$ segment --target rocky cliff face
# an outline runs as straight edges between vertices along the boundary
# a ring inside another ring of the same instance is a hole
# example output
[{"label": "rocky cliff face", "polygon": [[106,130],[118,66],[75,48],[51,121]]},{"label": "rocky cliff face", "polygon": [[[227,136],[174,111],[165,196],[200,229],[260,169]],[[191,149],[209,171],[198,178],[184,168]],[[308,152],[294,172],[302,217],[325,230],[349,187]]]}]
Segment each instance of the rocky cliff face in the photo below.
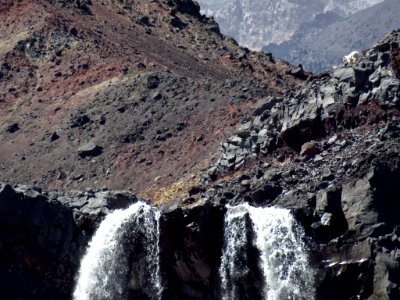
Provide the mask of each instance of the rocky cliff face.
[{"label": "rocky cliff face", "polygon": [[292,0],[266,1],[258,0],[254,1],[240,0],[226,0],[222,1],[208,0],[198,1],[202,8],[203,12],[210,16],[214,16],[221,27],[222,32],[237,39],[241,44],[251,48],[259,49],[268,44],[273,43],[279,44],[285,41],[290,40],[293,34],[300,28],[302,24],[307,23],[318,15],[323,13],[330,12],[338,16],[345,17],[372,6],[384,0],[352,0],[348,1],[338,0],[320,0],[316,1]]},{"label": "rocky cliff face", "polygon": [[214,16],[220,25],[222,32],[237,39],[241,45],[256,49],[262,49],[295,65],[302,64],[305,69],[317,72],[332,68],[332,66],[341,64],[343,56],[355,50],[361,50],[379,41],[388,31],[396,29],[400,26],[398,19],[394,14],[399,10],[399,2],[395,0],[349,1],[334,0],[304,1],[257,1],[229,0],[223,1],[203,0],[199,2],[205,14]]},{"label": "rocky cliff face", "polygon": [[[400,127],[387,129],[381,137],[394,139],[395,144],[385,143],[380,149],[356,164],[349,174],[343,178],[331,174],[313,178],[319,183],[317,187],[313,186],[280,194],[271,192],[271,186],[281,186],[294,181],[293,177],[298,171],[298,167],[274,171],[273,177],[264,176],[259,178],[251,173],[216,187],[217,193],[211,196],[211,190],[206,192],[210,200],[179,208],[167,207],[161,215],[160,242],[160,265],[164,288],[163,299],[220,299],[220,279],[219,268],[224,237],[223,224],[226,203],[250,202],[254,205],[273,204],[282,207],[290,208],[307,233],[308,243],[311,248],[311,265],[317,272],[316,299],[396,299],[399,295],[398,283],[399,261],[398,247],[400,243],[397,216],[399,205],[396,195],[400,176],[398,147]],[[73,193],[66,195],[41,193],[34,189],[23,187],[12,188],[3,184],[0,195],[2,228],[0,255],[2,265],[0,275],[5,284],[2,293],[10,299],[26,298],[33,299],[53,298],[70,299],[80,259],[95,228],[109,210],[124,207],[138,200],[133,194],[102,192]],[[249,274],[249,281],[240,292],[242,299],[261,299],[259,294],[255,293],[257,284],[262,285],[260,274]],[[126,255],[130,257],[141,257],[143,249],[127,242]],[[256,249],[248,249],[252,262],[257,270]],[[140,270],[133,270],[129,273],[135,276]],[[134,238],[140,244],[140,235]],[[287,178],[287,173],[292,174],[292,178]],[[251,232],[250,220],[247,229]]]},{"label": "rocky cliff face", "polygon": [[8,184],[0,183],[0,224],[2,229],[0,233],[0,274],[3,297],[7,299],[70,299],[73,291],[75,277],[78,270],[80,259],[84,253],[88,242],[95,229],[105,215],[112,209],[122,208],[138,200],[134,195],[123,192],[100,191],[95,193],[90,191],[86,192],[72,192],[61,194],[54,192],[44,193],[38,188],[23,186],[12,187]]},{"label": "rocky cliff face", "polygon": [[[394,16],[395,12],[399,10],[400,6],[399,2],[394,0],[385,0],[385,1],[355,13],[350,16],[344,17],[328,12],[320,15],[312,21],[304,24],[294,33],[290,40],[279,44],[270,44],[264,47],[263,50],[272,52],[275,56],[282,58],[294,64],[302,64],[305,69],[319,72],[341,64],[344,56],[356,50],[359,51],[377,42],[390,30],[400,27],[398,19]],[[324,45],[322,50],[320,45]]]},{"label": "rocky cliff face", "polygon": [[280,98],[267,98],[255,109],[253,120],[242,125],[234,135],[221,144],[220,159],[208,172],[198,190],[205,191],[198,196],[204,201],[235,204],[245,201],[257,205],[274,205],[293,208],[316,244],[315,261],[319,269],[317,299],[396,299],[399,295],[398,282],[398,222],[395,215],[399,208],[395,187],[399,184],[399,83],[398,72],[399,32],[393,32],[371,49],[364,51],[354,64],[347,64],[330,73],[325,73],[310,79],[303,89]]},{"label": "rocky cliff face", "polygon": [[[164,288],[164,299],[220,299],[219,271],[224,235],[223,223],[227,204],[235,205],[246,202],[256,206],[276,206],[290,209],[305,231],[307,243],[311,250],[310,262],[316,274],[316,299],[396,299],[400,297],[399,260],[400,233],[397,213],[400,208],[397,194],[400,181],[400,31],[393,32],[373,47],[362,52],[355,62],[340,66],[334,72],[312,75],[264,54],[249,51],[219,34],[215,22],[200,15],[198,6],[190,1],[136,1],[91,3],[82,1],[9,1],[1,4],[6,38],[0,42],[0,56],[3,61],[0,74],[2,131],[0,149],[1,179],[13,184],[0,183],[0,279],[3,296],[9,299],[70,299],[79,262],[95,229],[111,210],[126,207],[140,198],[128,192],[111,192],[102,186],[133,188],[141,192],[156,184],[168,197],[159,199],[160,219],[160,267]],[[240,290],[242,299],[260,298],[260,275],[255,267]],[[44,192],[38,188],[16,185],[18,181],[60,188],[60,192]],[[133,247],[128,240],[125,246],[130,260],[144,255],[142,247]],[[243,250],[253,259],[249,264],[256,265],[257,250],[250,246]],[[246,220],[249,241],[253,239],[250,219]],[[133,282],[140,272],[129,264]],[[86,192],[71,192],[72,187],[87,187]],[[139,240],[143,232],[131,230]],[[30,13],[45,9],[44,15]],[[17,15],[19,22],[11,22]]]},{"label": "rocky cliff face", "polygon": [[[341,136],[344,140],[348,134],[353,134],[351,130],[375,126],[397,120],[399,112],[399,82],[397,66],[399,41],[398,32],[394,32],[383,41],[372,48],[363,52],[353,64],[346,64],[332,72],[310,77],[306,86],[296,92],[291,92],[280,98],[268,97],[259,102],[254,111],[252,120],[241,125],[236,134],[225,141],[220,149],[221,157],[208,173],[210,178],[215,179],[222,175],[238,169],[248,161],[257,161],[266,157],[272,160],[279,160],[292,159],[299,153],[303,156],[309,152],[315,155],[323,151],[311,141],[332,138],[330,145],[334,145]],[[298,76],[303,76],[302,68],[291,70]],[[341,152],[341,148],[335,148],[334,152]],[[369,130],[365,130],[369,135]]]}]

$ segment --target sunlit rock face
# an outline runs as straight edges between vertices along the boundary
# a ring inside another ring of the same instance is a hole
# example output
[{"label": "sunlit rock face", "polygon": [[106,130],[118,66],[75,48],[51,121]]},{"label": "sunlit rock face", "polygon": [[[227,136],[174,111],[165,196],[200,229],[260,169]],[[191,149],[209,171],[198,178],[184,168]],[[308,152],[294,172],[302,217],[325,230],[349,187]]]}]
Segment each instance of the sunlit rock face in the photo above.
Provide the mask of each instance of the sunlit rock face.
[{"label": "sunlit rock face", "polygon": [[201,5],[203,13],[214,16],[221,27],[223,33],[234,37],[242,44],[251,48],[260,48],[270,43],[280,43],[289,39],[293,34],[303,23],[307,23],[320,13],[333,12],[340,16],[345,17],[383,1],[384,0],[354,0],[350,1],[338,0],[320,0],[316,1],[294,0],[257,0],[253,1],[245,0],[201,0],[197,2]]},{"label": "sunlit rock face", "polygon": [[400,20],[396,17],[396,13],[400,8],[400,2],[396,0],[347,1],[337,0],[328,0],[308,1],[298,0],[262,1],[228,0],[222,1],[200,0],[204,14],[213,15],[220,25],[222,32],[237,39],[241,45],[251,48],[263,50],[296,65],[301,64],[305,69],[315,72],[319,72],[340,64],[343,57],[354,50],[360,51],[377,42],[390,31],[400,27]]}]

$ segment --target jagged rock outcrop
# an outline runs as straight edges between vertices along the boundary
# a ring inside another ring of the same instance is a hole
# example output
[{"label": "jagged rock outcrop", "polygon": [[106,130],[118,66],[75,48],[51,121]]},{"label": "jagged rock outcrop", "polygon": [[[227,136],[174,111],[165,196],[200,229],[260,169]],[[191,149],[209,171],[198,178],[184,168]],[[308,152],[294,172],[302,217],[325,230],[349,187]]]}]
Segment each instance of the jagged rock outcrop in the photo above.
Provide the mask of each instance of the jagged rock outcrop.
[{"label": "jagged rock outcrop", "polygon": [[302,145],[308,142],[326,137],[333,134],[360,127],[364,125],[373,125],[399,117],[400,97],[400,81],[396,75],[398,71],[395,65],[400,41],[398,32],[394,32],[384,40],[362,54],[354,64],[347,64],[330,73],[324,73],[310,79],[306,86],[294,93],[289,93],[281,98],[269,97],[262,100],[254,110],[254,118],[238,128],[237,134],[222,143],[220,160],[208,171],[209,178],[214,179],[231,171],[238,170],[247,160],[256,159],[272,153],[277,157],[281,154],[283,160],[285,147],[289,152],[300,153]]},{"label": "jagged rock outcrop", "polygon": [[0,279],[4,299],[71,299],[75,276],[79,267],[80,260],[85,251],[88,242],[95,229],[102,219],[110,210],[126,207],[138,199],[131,193],[102,191],[96,192],[73,192],[61,194],[54,192],[44,193],[38,188],[23,186],[12,187],[4,183],[0,183],[0,244]]},{"label": "jagged rock outcrop", "polygon": [[[400,178],[399,142],[400,136],[400,124],[393,124],[375,131],[381,141],[372,140],[373,134],[364,134],[354,138],[346,148],[344,160],[360,156],[348,165],[333,160],[329,165],[329,149],[320,152],[327,161],[323,164],[331,171],[319,170],[313,173],[321,164],[313,160],[302,163],[271,167],[262,175],[260,170],[250,171],[236,179],[221,183],[201,194],[202,201],[193,205],[164,207],[160,221],[160,244],[161,270],[164,287],[164,299],[219,299],[219,270],[223,240],[223,223],[226,203],[236,204],[246,202],[256,205],[274,205],[291,209],[306,231],[309,245],[312,249],[312,267],[317,270],[317,299],[351,299],[355,297],[362,299],[396,299],[399,294],[397,275],[399,271],[399,254],[397,250],[400,243],[397,216],[399,209],[396,193]],[[29,295],[33,299],[55,296],[67,299],[72,290],[80,258],[96,226],[111,209],[124,207],[138,200],[133,194],[106,191],[64,194],[56,193],[41,193],[36,189],[2,184],[0,196],[1,220],[3,228],[1,254],[2,260],[8,262],[1,271],[5,279],[11,281],[7,293],[12,297],[16,295],[15,285],[23,282],[27,289],[17,290],[20,296]],[[131,243],[129,239],[124,247],[128,256],[142,255],[143,249]],[[243,295],[250,294],[254,300],[254,293],[249,290],[243,290]],[[35,290],[35,296],[29,293]]]},{"label": "jagged rock outcrop", "polygon": [[[321,287],[318,296],[325,299],[335,299],[340,298],[347,299],[357,296],[363,299],[397,299],[400,295],[400,290],[398,285],[399,259],[398,220],[396,215],[400,207],[396,194],[395,187],[400,181],[399,158],[398,154],[387,161],[374,160],[361,178],[355,178],[342,186],[342,190],[337,199],[341,205],[342,210],[332,216],[346,221],[348,229],[329,241],[326,245],[320,245],[325,269],[322,273]],[[312,225],[316,230],[320,227],[331,227],[330,232],[339,226],[322,221],[324,214],[316,227]],[[326,293],[325,288],[338,291],[335,293]],[[347,287],[339,291],[334,287],[339,285]],[[347,282],[357,283],[350,286]]]}]

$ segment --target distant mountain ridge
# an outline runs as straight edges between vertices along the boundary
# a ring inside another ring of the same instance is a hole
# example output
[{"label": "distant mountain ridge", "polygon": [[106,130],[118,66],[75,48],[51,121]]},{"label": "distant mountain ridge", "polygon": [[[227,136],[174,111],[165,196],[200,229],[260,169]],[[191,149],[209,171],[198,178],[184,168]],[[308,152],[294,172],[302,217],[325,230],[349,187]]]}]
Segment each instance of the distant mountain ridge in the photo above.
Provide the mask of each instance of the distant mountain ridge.
[{"label": "distant mountain ridge", "polygon": [[199,0],[203,14],[212,15],[220,25],[222,33],[232,36],[242,45],[251,48],[262,49],[293,64],[302,64],[305,69],[317,72],[328,69],[342,61],[342,57],[353,50],[361,50],[376,42],[392,30],[400,27],[400,21],[395,12],[399,11],[400,1],[394,0],[319,0],[315,1],[293,0],[264,1],[258,0],[253,1],[243,0]]},{"label": "distant mountain ridge", "polygon": [[220,25],[223,33],[231,36],[238,40],[239,43],[250,48],[260,48],[270,43],[280,43],[290,39],[293,34],[297,31],[302,24],[308,22],[320,13],[333,12],[343,17],[346,17],[359,11],[372,6],[384,0],[319,0],[315,1],[295,0],[199,0],[203,13],[214,16],[216,20]]},{"label": "distant mountain ridge", "polygon": [[302,64],[305,69],[316,71],[322,71],[342,62],[342,57],[354,50],[363,50],[368,45],[373,44],[392,30],[400,27],[400,20],[397,16],[397,12],[400,11],[400,1],[396,0],[387,0],[383,2],[344,18],[328,13],[319,16],[309,23],[303,24],[290,40],[279,44],[270,44],[264,47],[263,50],[269,52],[294,64]]}]

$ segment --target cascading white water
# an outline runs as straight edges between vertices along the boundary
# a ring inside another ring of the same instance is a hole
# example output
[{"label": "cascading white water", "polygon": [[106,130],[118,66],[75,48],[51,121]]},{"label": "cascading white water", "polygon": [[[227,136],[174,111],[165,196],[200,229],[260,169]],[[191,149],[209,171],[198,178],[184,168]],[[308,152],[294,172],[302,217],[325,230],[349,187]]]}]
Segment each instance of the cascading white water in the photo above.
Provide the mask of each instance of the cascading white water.
[{"label": "cascading white water", "polygon": [[259,262],[264,278],[264,286],[261,298],[271,300],[296,299],[313,299],[315,295],[314,284],[314,273],[309,263],[306,247],[302,239],[304,235],[303,229],[296,221],[289,210],[270,207],[266,208],[257,208],[245,204],[235,207],[228,207],[227,214],[225,218],[225,244],[222,255],[220,272],[221,276],[222,296],[223,300],[234,300],[236,294],[229,293],[234,290],[232,283],[226,282],[230,278],[225,275],[243,272],[243,267],[234,263],[239,258],[247,228],[243,225],[247,214],[251,219],[255,236],[254,243],[260,254]]},{"label": "cascading white water", "polygon": [[305,299],[309,300],[314,298],[314,273],[310,265],[305,245],[301,238],[304,236],[303,228],[298,224],[289,210],[281,209],[272,207],[268,208],[260,208],[250,207],[249,210],[256,234],[256,244],[261,253],[262,268],[266,281],[264,292],[266,299]]},{"label": "cascading white water", "polygon": [[[142,202],[138,202],[123,210],[117,210],[108,215],[100,225],[88,246],[87,252],[82,259],[78,278],[73,297],[78,300],[127,299],[127,289],[139,290],[143,289],[147,297],[155,300],[161,298],[162,290],[159,262],[159,211]],[[130,260],[130,253],[132,249],[136,249],[134,258]]]},{"label": "cascading white water", "polygon": [[241,280],[241,275],[247,271],[243,269],[243,266],[239,267],[238,262],[247,261],[247,252],[242,249],[246,247],[248,240],[247,242],[246,226],[246,219],[245,217],[248,212],[247,209],[242,206],[238,206],[236,207],[228,207],[228,212],[225,216],[224,225],[224,230],[225,240],[222,259],[219,271],[221,279],[221,296],[222,300],[228,300],[235,299],[239,293],[238,287],[235,283],[236,279]]}]

